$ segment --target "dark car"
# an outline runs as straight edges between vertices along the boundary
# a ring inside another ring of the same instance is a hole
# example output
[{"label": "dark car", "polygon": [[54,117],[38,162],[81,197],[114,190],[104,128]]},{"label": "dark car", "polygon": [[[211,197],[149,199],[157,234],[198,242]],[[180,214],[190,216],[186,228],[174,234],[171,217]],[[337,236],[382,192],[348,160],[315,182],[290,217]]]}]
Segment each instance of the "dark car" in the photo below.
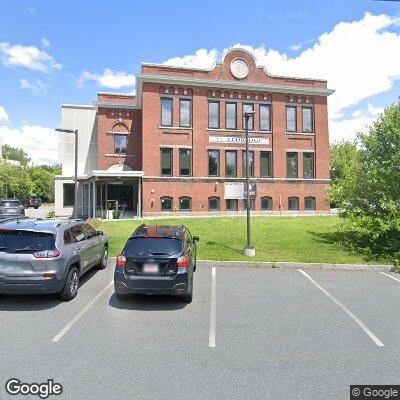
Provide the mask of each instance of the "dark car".
[{"label": "dark car", "polygon": [[193,288],[193,275],[196,268],[196,258],[198,237],[192,235],[185,226],[165,226],[153,225],[147,226],[143,224],[136,229],[126,243],[122,252],[117,258],[114,279],[115,292],[118,299],[123,300],[130,294],[167,294],[180,296],[183,301],[188,303],[192,302]]},{"label": "dark car", "polygon": [[28,208],[28,207],[32,207],[36,209],[37,209],[41,206],[42,202],[41,203],[41,198],[37,196],[33,196],[28,198],[23,201],[23,205]]},{"label": "dark car", "polygon": [[0,198],[0,219],[4,218],[11,217],[25,216],[25,210],[23,206],[19,200],[17,199],[8,199]]}]

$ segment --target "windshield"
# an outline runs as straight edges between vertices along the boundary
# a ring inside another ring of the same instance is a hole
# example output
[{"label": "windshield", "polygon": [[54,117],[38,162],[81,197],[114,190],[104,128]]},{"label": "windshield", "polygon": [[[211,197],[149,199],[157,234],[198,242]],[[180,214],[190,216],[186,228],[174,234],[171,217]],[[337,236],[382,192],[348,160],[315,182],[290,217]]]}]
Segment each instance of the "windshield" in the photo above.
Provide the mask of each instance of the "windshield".
[{"label": "windshield", "polygon": [[5,201],[1,201],[0,204],[1,207],[19,207],[21,205],[20,201],[16,200],[9,200]]},{"label": "windshield", "polygon": [[128,257],[132,257],[159,256],[171,256],[178,253],[182,252],[182,244],[181,240],[172,238],[157,238],[139,237],[129,238],[124,250],[124,254]]},{"label": "windshield", "polygon": [[55,240],[54,235],[50,233],[16,230],[0,230],[0,252],[6,252],[10,253],[17,252],[33,252],[46,250],[50,250],[54,249],[55,245]]}]

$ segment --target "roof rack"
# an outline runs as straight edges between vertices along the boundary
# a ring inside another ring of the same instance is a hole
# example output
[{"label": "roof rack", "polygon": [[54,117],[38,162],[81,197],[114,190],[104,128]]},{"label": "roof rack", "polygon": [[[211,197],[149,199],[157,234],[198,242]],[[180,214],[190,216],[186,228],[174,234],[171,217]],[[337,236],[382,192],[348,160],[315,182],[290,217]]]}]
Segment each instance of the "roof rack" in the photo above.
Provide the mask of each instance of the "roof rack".
[{"label": "roof rack", "polygon": [[16,220],[18,224],[18,221],[21,219],[29,219],[29,217],[25,216],[18,216],[14,217],[8,217],[1,219],[0,220],[0,224],[5,222],[9,222],[15,220]]}]

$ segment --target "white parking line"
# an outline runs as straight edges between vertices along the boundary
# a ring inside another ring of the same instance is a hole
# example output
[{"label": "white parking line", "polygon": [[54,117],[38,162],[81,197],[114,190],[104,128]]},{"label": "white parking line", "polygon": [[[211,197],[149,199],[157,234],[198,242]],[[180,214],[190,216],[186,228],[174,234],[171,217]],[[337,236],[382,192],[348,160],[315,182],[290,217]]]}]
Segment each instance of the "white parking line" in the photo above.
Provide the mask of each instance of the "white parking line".
[{"label": "white parking line", "polygon": [[91,300],[68,324],[52,339],[53,342],[57,342],[76,324],[90,308],[113,284],[115,282],[111,281],[108,285]]},{"label": "white parking line", "polygon": [[216,267],[212,267],[212,272],[211,293],[210,318],[209,342],[209,347],[215,348],[216,344]]},{"label": "white parking line", "polygon": [[348,315],[370,338],[377,346],[381,347],[385,346],[377,336],[359,319],[344,305],[326,290],[311,277],[307,273],[300,269],[297,270],[301,273],[309,280],[320,290],[328,297]]},{"label": "white parking line", "polygon": [[400,279],[396,278],[389,274],[383,272],[379,272],[382,274],[390,278],[399,282],[400,282]]}]

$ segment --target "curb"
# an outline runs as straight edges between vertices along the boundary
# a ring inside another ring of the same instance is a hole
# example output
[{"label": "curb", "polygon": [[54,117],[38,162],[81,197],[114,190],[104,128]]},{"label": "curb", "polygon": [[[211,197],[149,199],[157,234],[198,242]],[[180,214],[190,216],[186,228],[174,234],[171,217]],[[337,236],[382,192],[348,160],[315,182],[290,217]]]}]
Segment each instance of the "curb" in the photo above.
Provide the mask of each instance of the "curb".
[{"label": "curb", "polygon": [[[299,268],[309,270],[318,270],[360,272],[364,271],[371,272],[394,272],[394,267],[391,265],[382,265],[352,264],[339,264],[317,263],[286,262],[275,262],[229,261],[207,260],[197,260],[197,265],[200,267],[227,267],[225,268],[234,267],[250,268],[271,269],[284,269],[291,270]],[[109,260],[115,261],[117,257],[109,257]]]},{"label": "curb", "polygon": [[251,268],[274,269],[298,269],[298,268],[310,270],[346,271],[354,271],[359,272],[363,271],[378,272],[393,272],[394,270],[392,265],[378,265],[356,264],[338,264],[316,263],[286,262],[262,262],[240,261],[226,261],[204,260],[198,260],[197,263],[200,267],[236,267]]}]

